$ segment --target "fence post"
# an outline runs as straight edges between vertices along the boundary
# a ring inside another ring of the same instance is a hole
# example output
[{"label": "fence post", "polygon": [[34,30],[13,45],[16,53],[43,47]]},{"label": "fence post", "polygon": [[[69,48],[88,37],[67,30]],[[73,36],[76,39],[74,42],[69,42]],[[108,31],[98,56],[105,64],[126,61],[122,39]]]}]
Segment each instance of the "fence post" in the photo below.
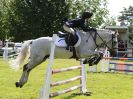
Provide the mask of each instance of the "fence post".
[{"label": "fence post", "polygon": [[6,59],[8,59],[8,42],[7,40],[6,44],[3,54],[3,58]]},{"label": "fence post", "polygon": [[52,68],[54,56],[55,45],[55,41],[57,37],[57,34],[53,34],[53,36],[51,44],[51,50],[50,55],[49,62],[46,73],[46,78],[45,78],[43,86],[40,93],[40,99],[49,99],[50,90],[50,86],[52,73]]},{"label": "fence post", "polygon": [[86,77],[85,64],[83,64],[83,60],[85,59],[81,59],[80,62],[81,67],[82,65],[81,72],[82,77],[81,80],[81,85],[82,85],[81,89],[81,93],[86,93],[87,91],[86,85],[87,81],[86,83]]}]

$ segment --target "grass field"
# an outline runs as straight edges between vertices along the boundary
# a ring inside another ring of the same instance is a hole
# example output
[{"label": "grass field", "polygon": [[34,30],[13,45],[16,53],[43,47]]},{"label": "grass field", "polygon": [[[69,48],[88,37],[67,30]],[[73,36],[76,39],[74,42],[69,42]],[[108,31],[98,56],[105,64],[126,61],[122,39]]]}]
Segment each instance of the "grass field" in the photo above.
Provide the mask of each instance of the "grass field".
[{"label": "grass field", "polygon": [[[126,74],[100,73],[87,73],[87,89],[92,92],[91,96],[85,96],[81,95],[79,96],[72,94],[78,92],[80,91],[78,90],[76,90],[72,92],[65,94],[59,96],[52,99],[133,99],[133,75]],[[40,65],[32,71],[31,72],[28,82],[22,87],[24,88],[16,88],[15,86],[15,82],[20,78],[22,71],[22,66],[20,70],[16,72],[9,68],[8,62],[1,59],[0,60],[0,99],[39,99],[39,95],[41,87],[43,84],[46,73],[47,62]],[[56,59],[55,58],[53,68],[60,68],[72,66],[77,65],[80,63],[74,60]],[[76,71],[66,72],[61,74],[57,74],[52,77],[52,81],[67,80],[65,79],[73,77],[80,74],[78,70],[74,70]],[[68,88],[74,85],[78,85],[79,83],[79,81],[74,81],[73,83],[65,84],[67,85],[62,85],[57,87],[53,87],[51,91],[52,92]],[[88,66],[86,66],[86,69],[88,69]]]}]

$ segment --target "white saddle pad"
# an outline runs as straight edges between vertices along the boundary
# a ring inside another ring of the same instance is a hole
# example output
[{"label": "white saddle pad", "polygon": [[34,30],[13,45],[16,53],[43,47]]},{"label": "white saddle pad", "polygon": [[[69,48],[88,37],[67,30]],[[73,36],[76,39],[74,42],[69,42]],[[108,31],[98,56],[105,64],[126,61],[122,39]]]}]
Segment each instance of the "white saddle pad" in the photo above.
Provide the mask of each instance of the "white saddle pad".
[{"label": "white saddle pad", "polygon": [[[65,38],[63,38],[57,37],[56,42],[55,40],[55,45],[59,47],[67,47],[67,45],[65,41]],[[78,32],[76,33],[78,37],[79,38],[77,42],[74,46],[74,47],[78,47],[80,45],[81,41],[81,39]]]},{"label": "white saddle pad", "polygon": [[59,47],[66,47],[67,45],[65,41],[65,38],[60,38],[58,36],[55,42],[55,45]]}]

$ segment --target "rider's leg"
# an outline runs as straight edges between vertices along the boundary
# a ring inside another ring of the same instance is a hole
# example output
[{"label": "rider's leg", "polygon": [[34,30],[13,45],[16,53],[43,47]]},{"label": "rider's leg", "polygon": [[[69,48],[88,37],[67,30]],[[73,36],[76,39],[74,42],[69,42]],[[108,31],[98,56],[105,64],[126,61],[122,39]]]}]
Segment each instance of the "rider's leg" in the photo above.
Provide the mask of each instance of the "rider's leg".
[{"label": "rider's leg", "polygon": [[67,45],[66,49],[69,50],[71,50],[70,46],[73,46],[73,44],[72,44],[74,40],[75,31],[71,28],[64,24],[63,26],[64,30],[68,32],[69,34],[70,32],[70,34],[67,39],[69,39],[67,41]]},{"label": "rider's leg", "polygon": [[68,32],[69,33],[73,34],[74,36],[75,32],[72,28],[67,26],[67,25],[64,24],[63,26],[64,30]]}]

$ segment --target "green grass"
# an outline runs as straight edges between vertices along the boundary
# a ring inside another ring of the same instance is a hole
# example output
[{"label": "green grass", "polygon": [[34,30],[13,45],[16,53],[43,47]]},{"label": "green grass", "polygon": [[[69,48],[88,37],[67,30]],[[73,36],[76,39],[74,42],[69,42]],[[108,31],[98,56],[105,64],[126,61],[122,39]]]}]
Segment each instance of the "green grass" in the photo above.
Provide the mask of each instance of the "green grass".
[{"label": "green grass", "polygon": [[[133,99],[133,75],[126,74],[106,73],[87,73],[87,89],[92,92],[91,96],[75,95],[73,93],[79,92],[79,90],[76,90],[72,92],[65,94],[59,96],[52,99]],[[15,83],[20,77],[22,72],[22,68],[18,71],[16,72],[9,68],[8,62],[0,59],[0,99],[39,99],[39,93],[44,81],[44,77],[46,76],[46,72],[47,62],[44,63],[40,65],[32,71],[31,72],[28,82],[22,87],[24,88],[17,88],[15,87]],[[53,68],[62,68],[71,66],[80,64],[80,63],[74,60],[56,59],[55,58]],[[80,74],[78,70],[74,70],[74,71],[57,74],[52,77],[52,81],[56,81],[63,80],[73,77]],[[52,92],[58,91],[63,89],[68,88],[74,85],[78,85],[80,81],[76,81],[65,85],[62,85],[57,87],[53,87],[51,91]],[[88,66],[86,66],[86,69],[88,69]]]}]

